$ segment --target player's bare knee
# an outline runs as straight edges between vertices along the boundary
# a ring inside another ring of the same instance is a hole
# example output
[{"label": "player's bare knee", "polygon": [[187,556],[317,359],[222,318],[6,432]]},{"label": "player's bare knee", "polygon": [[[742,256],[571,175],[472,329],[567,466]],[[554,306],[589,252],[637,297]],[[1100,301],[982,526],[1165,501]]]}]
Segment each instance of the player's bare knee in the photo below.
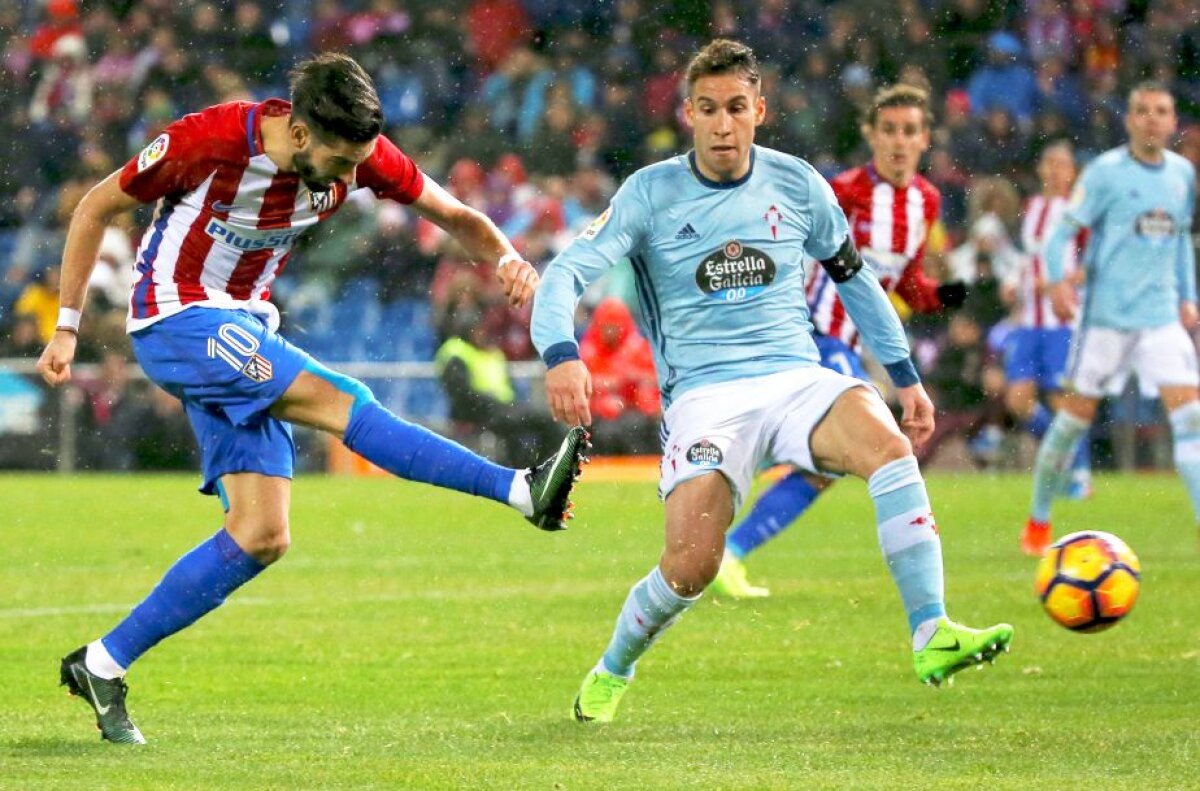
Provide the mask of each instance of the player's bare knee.
[{"label": "player's bare knee", "polygon": [[673,590],[680,596],[691,597],[699,594],[714,580],[720,568],[723,552],[723,541],[720,546],[710,543],[700,544],[692,542],[685,545],[666,548],[661,564],[664,577]]},{"label": "player's bare knee", "polygon": [[269,565],[281,559],[290,546],[290,533],[287,518],[268,519],[251,517],[241,520],[231,513],[226,523],[226,528],[243,551],[264,565]]}]

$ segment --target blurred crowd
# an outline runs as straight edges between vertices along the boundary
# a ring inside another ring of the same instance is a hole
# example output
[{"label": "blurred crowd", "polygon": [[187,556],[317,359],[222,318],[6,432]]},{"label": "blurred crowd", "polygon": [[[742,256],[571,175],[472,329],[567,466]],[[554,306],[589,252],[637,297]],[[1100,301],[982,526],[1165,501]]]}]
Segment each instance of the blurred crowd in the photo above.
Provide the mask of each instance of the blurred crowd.
[{"label": "blurred crowd", "polygon": [[[997,284],[1015,255],[1022,199],[1037,188],[1034,164],[1046,144],[1068,137],[1081,162],[1122,141],[1124,95],[1131,83],[1151,76],[1172,86],[1183,124],[1179,150],[1200,160],[1200,12],[1191,0],[899,0],[885,11],[865,0],[612,0],[314,0],[0,0],[0,135],[7,147],[0,169],[0,356],[33,356],[53,328],[62,237],[73,208],[87,189],[126,161],[176,117],[217,102],[285,96],[288,66],[310,52],[337,49],[355,56],[376,79],[392,138],[456,196],[490,215],[531,262],[544,264],[603,209],[619,181],[642,165],[687,149],[690,137],[680,114],[681,76],[689,53],[713,36],[736,37],[752,45],[761,57],[768,115],[758,142],[805,157],[828,177],[869,158],[859,131],[860,109],[879,86],[899,81],[927,86],[936,100],[933,144],[923,171],[943,194],[943,222],[932,230],[927,264],[936,274],[976,283],[966,328],[941,317],[912,325],[927,374],[975,384],[954,398],[988,401],[992,330],[1006,315]],[[514,361],[535,358],[528,336],[528,313],[507,308],[488,265],[472,265],[441,231],[399,207],[359,194],[332,220],[304,239],[275,294],[293,320],[284,332],[309,332],[297,319],[306,307],[335,303],[350,282],[366,283],[382,306],[405,301],[428,304],[435,349],[465,333]],[[128,354],[121,327],[135,246],[150,215],[147,209],[108,228],[93,283],[79,358],[97,362]],[[593,411],[651,425],[658,403],[634,388]],[[586,301],[579,320],[582,337],[596,305],[608,297],[631,304],[629,279],[618,270]],[[479,415],[450,401],[450,420],[473,427]]]}]

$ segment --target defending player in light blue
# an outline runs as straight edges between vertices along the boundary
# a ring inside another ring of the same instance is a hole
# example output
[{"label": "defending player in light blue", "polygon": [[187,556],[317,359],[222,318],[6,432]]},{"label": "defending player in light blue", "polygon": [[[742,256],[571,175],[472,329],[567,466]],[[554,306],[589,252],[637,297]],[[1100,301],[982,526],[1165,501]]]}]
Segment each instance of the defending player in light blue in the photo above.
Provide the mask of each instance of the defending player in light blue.
[{"label": "defending player in light blue", "polygon": [[1174,458],[1200,520],[1200,385],[1195,348],[1188,333],[1197,322],[1195,262],[1189,231],[1195,206],[1195,169],[1186,159],[1166,149],[1175,132],[1177,122],[1173,98],[1164,85],[1151,82],[1138,85],[1130,92],[1126,122],[1129,144],[1104,153],[1085,168],[1063,218],[1046,247],[1047,276],[1053,308],[1063,320],[1072,317],[1078,307],[1075,289],[1063,279],[1063,251],[1078,228],[1089,228],[1091,234],[1084,260],[1087,273],[1086,297],[1067,368],[1068,393],[1037,453],[1031,512],[1021,541],[1024,551],[1039,555],[1051,541],[1050,507],[1078,443],[1091,424],[1100,398],[1122,387],[1131,372],[1136,373],[1143,393],[1158,393],[1169,415],[1174,438]]},{"label": "defending player in light blue", "polygon": [[694,151],[639,170],[622,185],[607,211],[549,265],[534,306],[533,338],[548,367],[546,386],[549,405],[558,420],[588,422],[589,373],[578,357],[572,317],[583,290],[624,256],[632,260],[638,287],[642,326],[653,346],[664,405],[665,440],[660,493],[666,508],[666,546],[658,565],[630,591],[605,651],[578,691],[572,714],[580,721],[611,721],[642,653],[696,601],[715,576],[723,554],[725,532],[760,463],[768,459],[816,472],[851,473],[865,479],[876,507],[879,542],[908,617],[917,678],[934,684],[1008,646],[1013,631],[1007,624],[980,631],[956,625],[944,616],[940,541],[911,446],[877,392],[859,380],[820,367],[803,289],[805,256],[825,266],[870,349],[892,374],[904,409],[903,427],[920,443],[932,432],[933,408],[921,387],[900,322],[869,266],[864,268],[830,186],[803,160],[752,144],[755,129],[765,115],[757,64],[749,47],[720,39],[703,48],[688,68],[685,114],[694,131]]}]

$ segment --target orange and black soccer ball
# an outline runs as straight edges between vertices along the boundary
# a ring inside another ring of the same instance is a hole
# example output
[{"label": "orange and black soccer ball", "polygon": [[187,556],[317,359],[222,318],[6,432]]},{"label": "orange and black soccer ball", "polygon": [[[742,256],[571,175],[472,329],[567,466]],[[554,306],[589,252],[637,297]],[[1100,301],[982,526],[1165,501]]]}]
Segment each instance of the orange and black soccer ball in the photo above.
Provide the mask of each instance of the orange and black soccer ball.
[{"label": "orange and black soccer ball", "polygon": [[1035,589],[1047,614],[1059,624],[1074,631],[1091,633],[1108,629],[1129,613],[1137,599],[1140,587],[1140,562],[1132,550],[1118,536],[1098,531],[1086,531],[1069,534],[1058,540],[1045,553],[1039,563],[1035,580]]}]

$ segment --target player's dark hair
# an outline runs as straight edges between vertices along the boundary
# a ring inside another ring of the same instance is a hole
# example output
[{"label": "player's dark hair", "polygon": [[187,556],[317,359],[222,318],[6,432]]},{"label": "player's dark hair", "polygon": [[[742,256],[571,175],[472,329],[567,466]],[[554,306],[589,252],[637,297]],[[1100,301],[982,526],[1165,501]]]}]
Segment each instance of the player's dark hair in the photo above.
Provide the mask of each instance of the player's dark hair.
[{"label": "player's dark hair", "polygon": [[760,72],[758,63],[753,51],[749,46],[729,39],[715,39],[703,48],[693,57],[686,70],[686,79],[689,89],[702,77],[734,73],[742,75],[752,84],[756,86],[760,84]]},{"label": "player's dark hair", "polygon": [[383,115],[379,98],[372,80],[357,62],[347,55],[339,53],[321,53],[298,64],[290,73],[290,85],[292,113],[311,127],[320,139],[336,138],[356,143],[366,143],[375,139],[383,130]]},{"label": "player's dark hair", "polygon": [[1064,152],[1075,162],[1075,151],[1074,146],[1070,139],[1066,138],[1055,138],[1049,142],[1044,146],[1039,154],[1039,161],[1049,152],[1055,150],[1060,150]]},{"label": "player's dark hair", "polygon": [[932,126],[933,116],[930,107],[929,92],[920,87],[907,84],[897,84],[885,87],[876,92],[866,111],[863,122],[868,127],[874,127],[880,111],[890,107],[914,107],[920,110],[926,127]]},{"label": "player's dark hair", "polygon": [[1141,81],[1136,84],[1131,88],[1127,97],[1127,105],[1132,105],[1133,97],[1140,93],[1162,93],[1171,97],[1174,103],[1174,98],[1169,86],[1165,83],[1158,80],[1150,79]]}]

